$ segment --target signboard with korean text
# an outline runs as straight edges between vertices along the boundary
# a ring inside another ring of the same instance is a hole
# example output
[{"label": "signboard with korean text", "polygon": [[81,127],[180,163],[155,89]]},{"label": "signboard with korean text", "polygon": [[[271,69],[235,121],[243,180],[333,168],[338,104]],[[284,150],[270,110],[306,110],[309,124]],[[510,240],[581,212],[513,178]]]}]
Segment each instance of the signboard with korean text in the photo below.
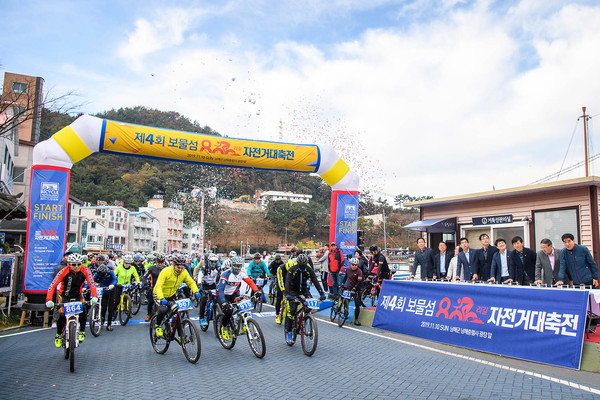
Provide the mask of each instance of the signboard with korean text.
[{"label": "signboard with korean text", "polygon": [[61,261],[65,247],[67,215],[67,207],[70,170],[65,168],[42,166],[36,166],[32,168],[30,197],[29,201],[28,238],[26,252],[23,291],[37,293],[46,292],[53,278],[54,269]]},{"label": "signboard with korean text", "polygon": [[492,225],[509,223],[513,223],[513,215],[501,215],[500,216],[472,217],[472,224],[476,226],[485,225]]},{"label": "signboard with korean text", "polygon": [[435,341],[501,355],[579,370],[580,365],[589,291],[533,288],[525,287],[402,281],[384,281],[373,322],[374,327]]},{"label": "signboard with korean text", "polygon": [[153,158],[168,159],[225,166],[297,171],[304,172],[316,172],[319,166],[320,158],[318,146],[236,139],[217,136],[156,128],[105,120],[99,149],[104,152],[144,156]]}]

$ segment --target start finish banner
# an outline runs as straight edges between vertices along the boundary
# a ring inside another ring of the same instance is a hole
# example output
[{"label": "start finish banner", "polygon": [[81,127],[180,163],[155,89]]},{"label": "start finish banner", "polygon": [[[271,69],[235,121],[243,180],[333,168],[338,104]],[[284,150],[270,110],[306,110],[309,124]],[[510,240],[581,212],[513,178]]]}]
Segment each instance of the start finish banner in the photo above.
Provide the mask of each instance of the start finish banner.
[{"label": "start finish banner", "polygon": [[25,265],[23,289],[26,292],[46,292],[53,278],[54,269],[61,261],[65,246],[65,238],[67,219],[67,206],[70,170],[65,168],[45,166],[34,166],[32,169],[30,199],[29,198],[28,240],[26,248]]},{"label": "start finish banner", "polygon": [[501,355],[579,370],[580,365],[588,299],[588,291],[481,285],[386,280],[383,285],[373,322],[374,327],[435,341]]},{"label": "start finish banner", "polygon": [[103,126],[100,144],[100,150],[104,152],[143,156],[153,158],[168,159],[226,166],[309,172],[317,172],[320,161],[319,147],[315,145],[303,145],[228,138],[219,136],[201,134],[156,128],[105,120]]},{"label": "start finish banner", "polygon": [[333,192],[331,216],[335,215],[335,235],[334,240],[338,247],[342,251],[344,255],[353,255],[356,249],[357,231],[358,194],[343,192]]}]

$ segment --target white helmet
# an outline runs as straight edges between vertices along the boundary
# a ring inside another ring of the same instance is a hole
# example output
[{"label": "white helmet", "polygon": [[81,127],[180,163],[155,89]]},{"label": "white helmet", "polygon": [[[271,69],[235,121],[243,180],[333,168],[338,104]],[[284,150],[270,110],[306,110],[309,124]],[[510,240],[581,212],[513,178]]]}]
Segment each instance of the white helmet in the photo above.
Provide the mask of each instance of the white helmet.
[{"label": "white helmet", "polygon": [[232,250],[233,251],[230,251],[228,256],[231,257],[236,257],[237,255],[237,253],[236,252]]},{"label": "white helmet", "polygon": [[83,262],[83,258],[80,254],[76,253],[73,253],[68,255],[67,262],[69,264],[80,264]]}]

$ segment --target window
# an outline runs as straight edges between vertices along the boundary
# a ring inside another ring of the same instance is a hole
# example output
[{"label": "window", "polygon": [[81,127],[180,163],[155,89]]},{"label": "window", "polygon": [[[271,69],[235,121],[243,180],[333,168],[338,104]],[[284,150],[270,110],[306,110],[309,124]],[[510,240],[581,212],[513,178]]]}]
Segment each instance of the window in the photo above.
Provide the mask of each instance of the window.
[{"label": "window", "polygon": [[95,211],[95,215],[99,216],[100,214],[101,216],[101,212],[102,210],[100,209],[96,209]]},{"label": "window", "polygon": [[114,223],[113,222],[109,222],[109,227],[110,229],[114,228]]},{"label": "window", "polygon": [[13,82],[12,85],[12,91],[15,93],[23,93],[27,92],[28,85],[27,83],[17,82]]},{"label": "window", "polygon": [[87,241],[90,242],[94,242],[95,237],[93,236],[87,236]]},{"label": "window", "polygon": [[92,229],[96,228],[96,222],[91,222],[91,227]]},{"label": "window", "polygon": [[577,244],[579,242],[578,213],[576,208],[558,210],[533,212],[535,231],[535,247],[537,251],[541,249],[539,242],[543,239],[546,238],[551,240],[555,248],[560,249],[564,248],[561,237],[564,233],[572,233]]},{"label": "window", "polygon": [[22,183],[24,182],[25,168],[21,167],[14,167],[13,174],[13,181],[17,183]]},{"label": "window", "polygon": [[493,244],[496,239],[501,238],[505,239],[507,247],[511,252],[514,249],[511,244],[511,239],[515,236],[519,236],[523,238],[525,247],[531,247],[529,235],[529,230],[526,222],[514,222],[510,224],[489,225],[477,226],[470,225],[461,227],[461,237],[468,237],[470,248],[477,249],[481,247],[479,240],[479,234],[486,233],[490,238],[490,243]]},{"label": "window", "polygon": [[120,243],[123,244],[125,244],[125,237],[121,237],[120,239]]}]

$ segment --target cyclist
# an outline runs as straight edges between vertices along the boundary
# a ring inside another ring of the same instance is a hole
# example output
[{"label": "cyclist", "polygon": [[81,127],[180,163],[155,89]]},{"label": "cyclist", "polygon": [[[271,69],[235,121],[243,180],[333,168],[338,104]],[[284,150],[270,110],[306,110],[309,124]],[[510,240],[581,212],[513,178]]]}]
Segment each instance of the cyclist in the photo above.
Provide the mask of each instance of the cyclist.
[{"label": "cyclist", "polygon": [[[281,294],[280,300],[275,300],[280,302],[278,305],[276,304],[276,323],[281,325],[281,315],[283,311],[281,308],[283,301],[283,297],[286,279],[288,270],[296,263],[296,259],[298,251],[298,248],[294,246],[291,249],[291,254],[286,264],[280,266],[277,271],[277,281],[279,290]],[[277,312],[278,308],[280,312]]]},{"label": "cyclist", "polygon": [[288,271],[286,276],[284,293],[287,301],[286,306],[287,315],[285,320],[286,338],[287,342],[293,344],[293,322],[297,313],[297,309],[300,304],[296,298],[301,295],[308,297],[312,297],[307,282],[310,279],[319,293],[321,301],[325,300],[326,296],[317,278],[313,268],[309,264],[309,258],[305,253],[300,253]]},{"label": "cyclist", "polygon": [[229,269],[221,274],[218,286],[218,301],[220,302],[224,316],[222,325],[222,329],[226,331],[226,327],[233,312],[233,308],[231,304],[240,294],[240,288],[242,281],[249,285],[256,297],[262,296],[262,292],[257,287],[253,281],[241,270],[243,265],[243,257],[231,257],[231,264]]},{"label": "cyclist", "polygon": [[344,287],[344,290],[348,290],[352,293],[354,300],[355,307],[354,318],[354,325],[360,326],[361,325],[358,319],[360,312],[360,307],[365,305],[362,304],[360,290],[363,279],[363,272],[359,267],[358,269],[360,260],[356,258],[352,258],[350,261],[351,266],[349,270],[347,270],[342,283],[342,287]]},{"label": "cyclist", "polygon": [[153,254],[149,254],[144,262],[144,269],[147,271],[151,266],[155,265],[155,255]]},{"label": "cyclist", "polygon": [[143,264],[143,257],[140,253],[136,253],[133,257],[133,265],[135,268],[138,274],[138,276],[142,276],[145,272]]},{"label": "cyclist", "polygon": [[229,269],[230,267],[230,260],[235,257],[237,257],[237,253],[233,250],[229,252],[228,257],[223,262],[221,268],[220,267],[221,272]]},{"label": "cyclist", "polygon": [[172,266],[165,267],[160,273],[154,287],[153,294],[154,300],[158,307],[156,326],[156,333],[159,337],[163,335],[161,325],[164,317],[168,311],[168,302],[175,300],[177,290],[184,282],[191,290],[195,294],[196,298],[201,298],[196,284],[185,268],[185,258],[181,257],[176,257]]},{"label": "cyclist", "polygon": [[159,275],[162,270],[165,266],[165,257],[161,255],[157,255],[155,258],[156,264],[150,266],[142,277],[142,281],[145,282],[146,292],[146,297],[148,300],[147,315],[144,321],[150,321],[151,317],[153,313],[154,301],[152,300],[153,296],[153,289],[157,281]]},{"label": "cyclist", "polygon": [[279,324],[281,323],[280,317],[281,305],[283,298],[283,293],[280,289],[277,283],[277,276],[279,267],[284,265],[280,254],[275,254],[273,257],[273,261],[269,265],[269,269],[271,277],[271,285],[272,289],[270,291],[275,298],[276,323]]},{"label": "cyclist", "polygon": [[123,289],[123,285],[129,285],[132,283],[132,279],[134,279],[136,284],[140,285],[140,279],[138,274],[136,268],[132,268],[133,261],[133,257],[128,254],[123,257],[123,263],[116,268],[114,272],[118,279],[117,284],[115,288],[115,301],[114,305],[115,309],[119,305]]},{"label": "cyclist", "polygon": [[377,281],[379,282],[385,279],[390,279],[391,275],[391,272],[385,257],[381,252],[378,246],[373,245],[369,248],[372,254],[372,266],[369,273],[376,276]]},{"label": "cyclist", "polygon": [[[254,282],[258,278],[266,279],[270,274],[269,270],[266,265],[264,261],[262,261],[262,256],[258,252],[253,255],[253,261],[249,265],[247,270],[247,274]],[[260,289],[262,290],[262,286]]]},{"label": "cyclist", "polygon": [[[201,270],[204,266],[208,264],[208,257],[206,262],[205,263],[204,257],[202,257],[199,253],[196,258],[192,263],[193,268],[193,272],[192,276],[195,281],[197,281],[198,275]],[[215,255],[217,259],[218,260],[218,256]],[[213,255],[212,253],[211,256]]]},{"label": "cyclist", "polygon": [[[108,258],[107,265],[109,269],[113,270],[114,272],[117,267],[116,261],[115,260],[116,256],[112,253],[111,253],[107,256]],[[107,255],[103,256],[106,257],[106,256]]]},{"label": "cyclist", "polygon": [[105,264],[100,264],[97,268],[96,272],[94,275],[94,280],[98,287],[104,288],[101,301],[101,316],[102,326],[104,323],[107,310],[108,308],[108,318],[107,331],[112,331],[113,329],[111,325],[113,317],[114,307],[114,288],[117,283],[117,278],[113,271],[109,270]]},{"label": "cyclist", "polygon": [[[84,301],[81,292],[83,285],[87,282],[91,291],[91,304],[95,305],[98,301],[95,283],[92,277],[91,273],[87,267],[82,267],[82,257],[76,253],[71,253],[67,259],[67,266],[60,270],[53,280],[47,291],[46,298],[46,307],[51,308],[55,305],[52,299],[57,286],[61,283],[61,288],[59,292],[59,303],[65,303],[75,301]],[[57,333],[55,339],[55,347],[60,348],[63,342],[62,332],[66,324],[66,317],[62,312],[57,321]],[[78,338],[81,343],[85,338],[85,329],[87,318],[87,311],[84,306],[84,311],[79,318],[80,325]]]},{"label": "cyclist", "polygon": [[199,306],[200,326],[207,326],[208,323],[205,317],[206,306],[208,300],[207,291],[214,289],[216,289],[216,284],[219,278],[219,269],[220,265],[218,256],[215,253],[208,256],[208,263],[202,266],[197,274],[197,282],[201,285],[203,292],[199,302]]}]

